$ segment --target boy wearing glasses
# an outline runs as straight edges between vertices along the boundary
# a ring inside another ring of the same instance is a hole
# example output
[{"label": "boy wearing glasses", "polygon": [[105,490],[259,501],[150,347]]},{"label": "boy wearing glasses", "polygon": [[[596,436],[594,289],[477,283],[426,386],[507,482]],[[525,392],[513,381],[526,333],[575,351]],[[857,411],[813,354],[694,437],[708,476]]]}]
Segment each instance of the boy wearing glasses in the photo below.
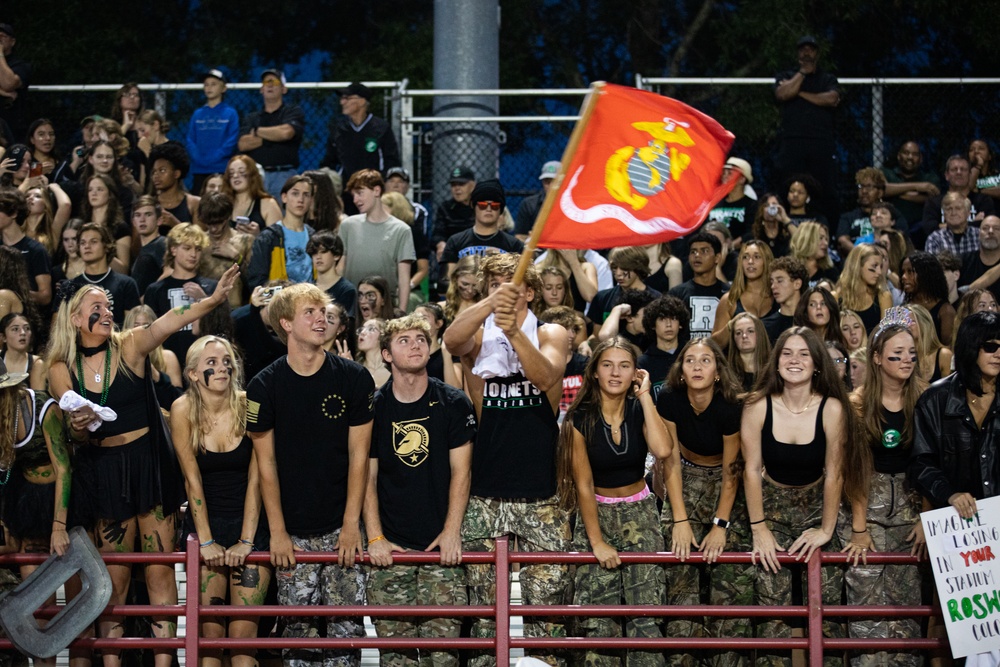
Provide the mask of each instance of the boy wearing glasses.
[{"label": "boy wearing glasses", "polygon": [[506,206],[506,199],[502,185],[498,180],[492,179],[477,183],[469,200],[474,212],[474,224],[472,228],[452,235],[447,241],[440,259],[440,264],[447,264],[449,276],[461,257],[472,255],[481,256],[498,252],[513,253],[522,253],[523,243],[513,235],[499,228]]},{"label": "boy wearing glasses", "polygon": [[341,225],[339,233],[344,245],[344,255],[341,260],[342,274],[351,283],[358,286],[367,276],[381,276],[387,280],[389,294],[395,294],[398,288],[398,304],[405,310],[409,300],[412,265],[416,260],[412,231],[407,224],[389,214],[382,205],[381,197],[386,187],[381,173],[373,169],[363,169],[350,176],[344,191],[350,194],[360,214],[346,218]]}]

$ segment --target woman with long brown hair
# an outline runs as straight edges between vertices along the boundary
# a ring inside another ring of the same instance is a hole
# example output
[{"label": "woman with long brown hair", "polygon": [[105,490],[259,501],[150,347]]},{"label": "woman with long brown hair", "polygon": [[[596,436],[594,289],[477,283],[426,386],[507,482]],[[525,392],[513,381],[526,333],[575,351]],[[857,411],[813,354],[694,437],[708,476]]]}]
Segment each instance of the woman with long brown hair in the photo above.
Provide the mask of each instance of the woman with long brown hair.
[{"label": "woman with long brown hair", "polygon": [[[237,230],[256,235],[261,230],[281,220],[282,216],[281,208],[273,196],[266,192],[262,178],[254,160],[245,155],[240,154],[232,157],[228,164],[224,175],[223,192],[233,199],[233,220],[237,222]],[[245,223],[239,218],[248,218],[249,226],[241,227],[239,223]]]},{"label": "woman with long brown hair", "polygon": [[[661,523],[668,549],[684,562],[693,550],[703,552],[707,566],[680,565],[667,568],[667,604],[682,605],[713,604],[749,604],[753,590],[748,581],[749,566],[714,563],[723,551],[745,551],[750,547],[745,504],[739,496],[740,406],[737,396],[742,387],[718,345],[710,338],[697,338],[689,341],[682,349],[657,400],[657,410],[664,421],[674,446],[672,454],[663,465],[665,486]],[[666,635],[672,637],[709,636],[721,637],[750,636],[751,627],[748,619],[707,619],[702,618],[674,618],[666,622]],[[701,575],[706,570],[710,585],[707,599],[702,594]],[[693,655],[686,654],[684,659],[695,659]]]},{"label": "woman with long brown hair", "polygon": [[[663,604],[664,570],[657,564],[621,564],[618,552],[662,551],[664,546],[657,519],[656,498],[644,481],[647,452],[661,461],[671,454],[671,442],[650,393],[649,373],[636,367],[637,350],[624,338],[614,337],[600,344],[589,359],[580,390],[567,413],[559,434],[559,494],[565,508],[578,511],[573,545],[579,550],[592,551],[599,563],[577,566],[574,604],[641,604]],[[585,637],[663,637],[656,619],[648,617],[585,618],[580,625]],[[664,664],[659,651],[618,651],[598,649],[587,651],[586,660],[589,665],[623,656],[630,665],[635,659],[649,665]]]},{"label": "woman with long brown hair", "polygon": [[[867,492],[871,468],[871,451],[855,437],[855,421],[844,386],[821,340],[812,329],[796,325],[779,335],[767,365],[744,409],[741,428],[742,454],[745,461],[744,484],[755,559],[759,559],[762,569],[757,575],[757,604],[783,606],[792,604],[793,568],[781,567],[776,554],[782,550],[804,562],[818,549],[837,552],[841,549],[836,529],[842,496],[856,504]],[[824,604],[837,604],[842,597],[842,571],[836,565],[822,568],[822,592]],[[792,637],[792,627],[784,620],[768,620],[758,626],[758,637]],[[843,636],[845,628],[834,621],[825,621],[824,635]],[[787,655],[760,655],[767,660],[791,664],[791,657]]]},{"label": "woman with long brown hair", "polygon": [[452,322],[456,316],[467,308],[475,304],[482,298],[479,290],[477,257],[471,255],[462,258],[458,261],[451,273],[448,287],[445,298],[441,303],[444,309],[445,318],[448,323]]},{"label": "woman with long brown hair", "polygon": [[811,328],[821,340],[838,343],[846,347],[840,327],[840,306],[830,290],[818,285],[809,288],[801,295],[793,320],[795,325]]},{"label": "woman with long brown hair", "polygon": [[729,344],[727,350],[727,359],[735,375],[746,392],[751,391],[757,376],[767,363],[772,348],[763,323],[756,315],[743,311],[728,322]]},{"label": "woman with long brown hair", "polygon": [[[897,552],[910,550],[911,555],[926,556],[926,547],[920,517],[921,499],[907,481],[906,474],[914,436],[914,413],[917,401],[927,385],[919,378],[916,346],[906,319],[892,318],[879,325],[872,334],[867,348],[869,373],[864,385],[849,396],[860,426],[860,435],[871,451],[873,466],[870,485],[863,496],[856,499],[844,521],[841,538],[855,566],[848,569],[845,576],[848,604],[915,606],[921,603],[921,576],[916,565],[869,565],[866,560],[869,552]],[[920,624],[912,618],[852,620],[848,627],[852,636],[867,638],[920,638]],[[918,654],[878,652],[867,657],[882,664],[919,666],[922,662]]]},{"label": "woman with long brown hair", "polygon": [[728,346],[729,338],[727,324],[737,313],[748,312],[761,319],[773,312],[775,304],[769,284],[770,276],[770,266],[774,256],[767,244],[759,240],[754,239],[743,244],[739,252],[736,275],[729,291],[721,297],[717,308],[712,337],[724,350]]}]

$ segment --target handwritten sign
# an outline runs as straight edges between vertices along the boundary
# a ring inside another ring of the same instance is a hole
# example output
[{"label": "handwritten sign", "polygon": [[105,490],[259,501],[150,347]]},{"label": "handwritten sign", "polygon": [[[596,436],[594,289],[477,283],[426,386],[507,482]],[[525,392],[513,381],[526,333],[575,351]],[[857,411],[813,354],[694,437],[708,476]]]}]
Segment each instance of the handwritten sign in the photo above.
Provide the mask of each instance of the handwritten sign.
[{"label": "handwritten sign", "polygon": [[921,516],[938,594],[944,616],[953,657],[959,658],[1000,648],[1000,559],[1000,496],[977,501],[978,513],[972,520],[963,520],[953,507],[924,512]]}]

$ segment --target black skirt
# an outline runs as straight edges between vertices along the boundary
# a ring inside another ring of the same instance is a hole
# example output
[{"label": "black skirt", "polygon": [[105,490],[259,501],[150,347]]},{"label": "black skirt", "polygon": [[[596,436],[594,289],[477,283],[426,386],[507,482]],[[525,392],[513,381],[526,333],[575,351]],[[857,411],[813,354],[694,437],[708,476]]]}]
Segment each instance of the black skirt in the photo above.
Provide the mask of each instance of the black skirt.
[{"label": "black skirt", "polygon": [[[161,472],[159,468],[159,457],[155,456],[151,437],[147,434],[132,442],[114,447],[102,447],[92,446],[82,449],[79,456],[84,466],[92,469],[92,479],[87,490],[93,498],[94,514],[96,519],[122,521],[144,514],[165,503],[161,493]],[[177,510],[176,506],[163,506],[164,514],[168,515]]]}]

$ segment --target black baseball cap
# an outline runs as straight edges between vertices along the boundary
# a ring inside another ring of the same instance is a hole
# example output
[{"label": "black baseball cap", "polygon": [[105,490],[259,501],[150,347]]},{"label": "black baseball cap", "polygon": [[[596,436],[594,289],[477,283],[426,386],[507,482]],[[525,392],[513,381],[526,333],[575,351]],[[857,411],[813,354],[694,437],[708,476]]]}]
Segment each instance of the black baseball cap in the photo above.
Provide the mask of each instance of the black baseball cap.
[{"label": "black baseball cap", "polygon": [[203,81],[209,77],[216,78],[224,83],[228,83],[224,73],[218,68],[214,68],[206,71],[202,73],[201,80]]},{"label": "black baseball cap", "polygon": [[815,37],[811,35],[805,35],[800,38],[797,43],[796,48],[800,48],[804,46],[810,45],[816,48],[819,46],[817,41]]},{"label": "black baseball cap", "polygon": [[12,25],[8,23],[0,23],[0,33],[4,33],[13,38],[16,38]]},{"label": "black baseball cap", "polygon": [[372,90],[360,82],[353,82],[339,92],[343,96],[356,95],[368,101],[370,101],[372,97]]},{"label": "black baseball cap", "polygon": [[450,173],[449,180],[450,184],[456,183],[463,184],[475,180],[475,174],[469,167],[460,165],[453,168]]},{"label": "black baseball cap", "polygon": [[409,183],[411,180],[410,176],[408,172],[405,168],[401,167],[394,167],[389,169],[386,173],[385,178],[387,180],[393,176],[397,176]]}]

